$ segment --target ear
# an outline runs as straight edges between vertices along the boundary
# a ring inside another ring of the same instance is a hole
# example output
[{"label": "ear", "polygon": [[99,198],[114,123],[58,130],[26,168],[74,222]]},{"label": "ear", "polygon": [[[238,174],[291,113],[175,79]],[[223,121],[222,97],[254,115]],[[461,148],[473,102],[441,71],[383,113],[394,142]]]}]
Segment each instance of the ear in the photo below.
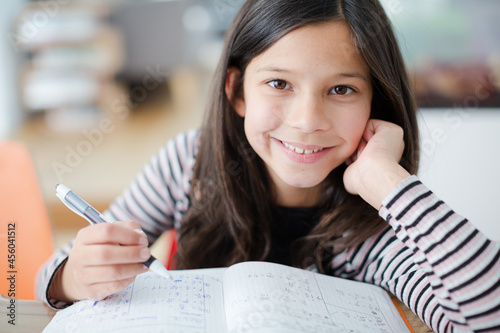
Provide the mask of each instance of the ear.
[{"label": "ear", "polygon": [[241,72],[235,67],[231,67],[227,69],[227,72],[225,86],[225,91],[228,98],[231,104],[235,110],[237,114],[241,117],[245,117],[246,112],[245,103],[243,95],[243,89],[241,77]]}]

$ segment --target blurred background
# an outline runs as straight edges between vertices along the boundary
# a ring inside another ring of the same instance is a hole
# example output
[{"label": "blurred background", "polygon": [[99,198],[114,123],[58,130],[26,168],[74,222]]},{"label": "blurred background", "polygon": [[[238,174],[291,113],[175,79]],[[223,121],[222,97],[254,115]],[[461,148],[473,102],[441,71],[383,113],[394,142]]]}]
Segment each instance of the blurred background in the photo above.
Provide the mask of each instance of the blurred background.
[{"label": "blurred background", "polygon": [[[0,5],[0,140],[20,141],[29,148],[36,169],[42,194],[49,211],[57,247],[74,236],[76,229],[86,225],[84,221],[65,208],[54,195],[54,184],[63,183],[80,194],[97,208],[104,210],[113,198],[119,194],[166,141],[182,131],[200,127],[207,91],[221,51],[225,32],[243,0],[186,0],[156,1],[126,0],[90,1],[64,0],[34,1],[8,0]],[[494,239],[500,240],[500,226],[494,209],[500,204],[500,130],[500,24],[497,17],[500,12],[500,2],[496,0],[383,0],[383,4],[393,23],[406,61],[421,110],[419,117],[422,135],[422,160],[419,177],[458,212],[466,216]]]}]

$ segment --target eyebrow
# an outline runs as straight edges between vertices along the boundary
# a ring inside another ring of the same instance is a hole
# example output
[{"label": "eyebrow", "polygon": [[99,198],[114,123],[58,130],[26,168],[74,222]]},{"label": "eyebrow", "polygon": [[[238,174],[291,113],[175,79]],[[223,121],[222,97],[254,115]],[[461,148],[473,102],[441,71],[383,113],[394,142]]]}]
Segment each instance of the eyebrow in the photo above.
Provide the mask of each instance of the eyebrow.
[{"label": "eyebrow", "polygon": [[[368,80],[366,76],[358,72],[347,72],[345,73],[338,73],[333,76],[337,77],[358,78],[368,82]],[[258,69],[257,68],[257,72],[274,72],[285,73],[289,73],[292,71],[283,68],[277,67],[263,67]]]},{"label": "eyebrow", "polygon": [[362,74],[357,72],[353,72],[349,73],[340,73],[334,76],[348,77],[351,78],[359,78],[367,82],[368,82],[368,80],[365,75]]},{"label": "eyebrow", "polygon": [[276,67],[262,67],[257,70],[257,72],[269,71],[274,72],[289,72],[291,71],[282,68]]}]

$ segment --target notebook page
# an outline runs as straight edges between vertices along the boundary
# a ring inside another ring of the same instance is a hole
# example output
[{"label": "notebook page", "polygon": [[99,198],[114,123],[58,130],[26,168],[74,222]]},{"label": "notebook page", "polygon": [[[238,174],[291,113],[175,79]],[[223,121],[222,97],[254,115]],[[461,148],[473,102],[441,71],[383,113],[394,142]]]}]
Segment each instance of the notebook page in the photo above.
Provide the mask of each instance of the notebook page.
[{"label": "notebook page", "polygon": [[223,284],[228,332],[364,332],[397,333],[409,331],[386,292],[380,288],[366,284],[345,280],[286,266],[263,262],[247,262],[232,266],[225,272]]},{"label": "notebook page", "polygon": [[120,292],[112,295],[102,301],[81,301],[57,313],[43,332],[94,332],[164,332],[222,332],[226,330],[225,326],[222,291],[222,283],[218,274],[209,275],[203,274],[203,270],[169,272],[175,279],[171,280],[150,272],[139,275],[132,284]]}]

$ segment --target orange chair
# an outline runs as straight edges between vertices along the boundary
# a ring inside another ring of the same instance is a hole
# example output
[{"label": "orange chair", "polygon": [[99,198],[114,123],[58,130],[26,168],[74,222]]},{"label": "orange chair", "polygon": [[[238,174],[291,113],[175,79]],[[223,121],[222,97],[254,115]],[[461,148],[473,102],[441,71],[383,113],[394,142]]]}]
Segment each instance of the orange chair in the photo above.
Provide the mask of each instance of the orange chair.
[{"label": "orange chair", "polygon": [[15,142],[0,142],[0,270],[1,274],[0,281],[0,294],[13,298],[30,300],[35,299],[35,279],[38,270],[54,251],[54,246],[51,225],[30,154],[23,144]]}]

